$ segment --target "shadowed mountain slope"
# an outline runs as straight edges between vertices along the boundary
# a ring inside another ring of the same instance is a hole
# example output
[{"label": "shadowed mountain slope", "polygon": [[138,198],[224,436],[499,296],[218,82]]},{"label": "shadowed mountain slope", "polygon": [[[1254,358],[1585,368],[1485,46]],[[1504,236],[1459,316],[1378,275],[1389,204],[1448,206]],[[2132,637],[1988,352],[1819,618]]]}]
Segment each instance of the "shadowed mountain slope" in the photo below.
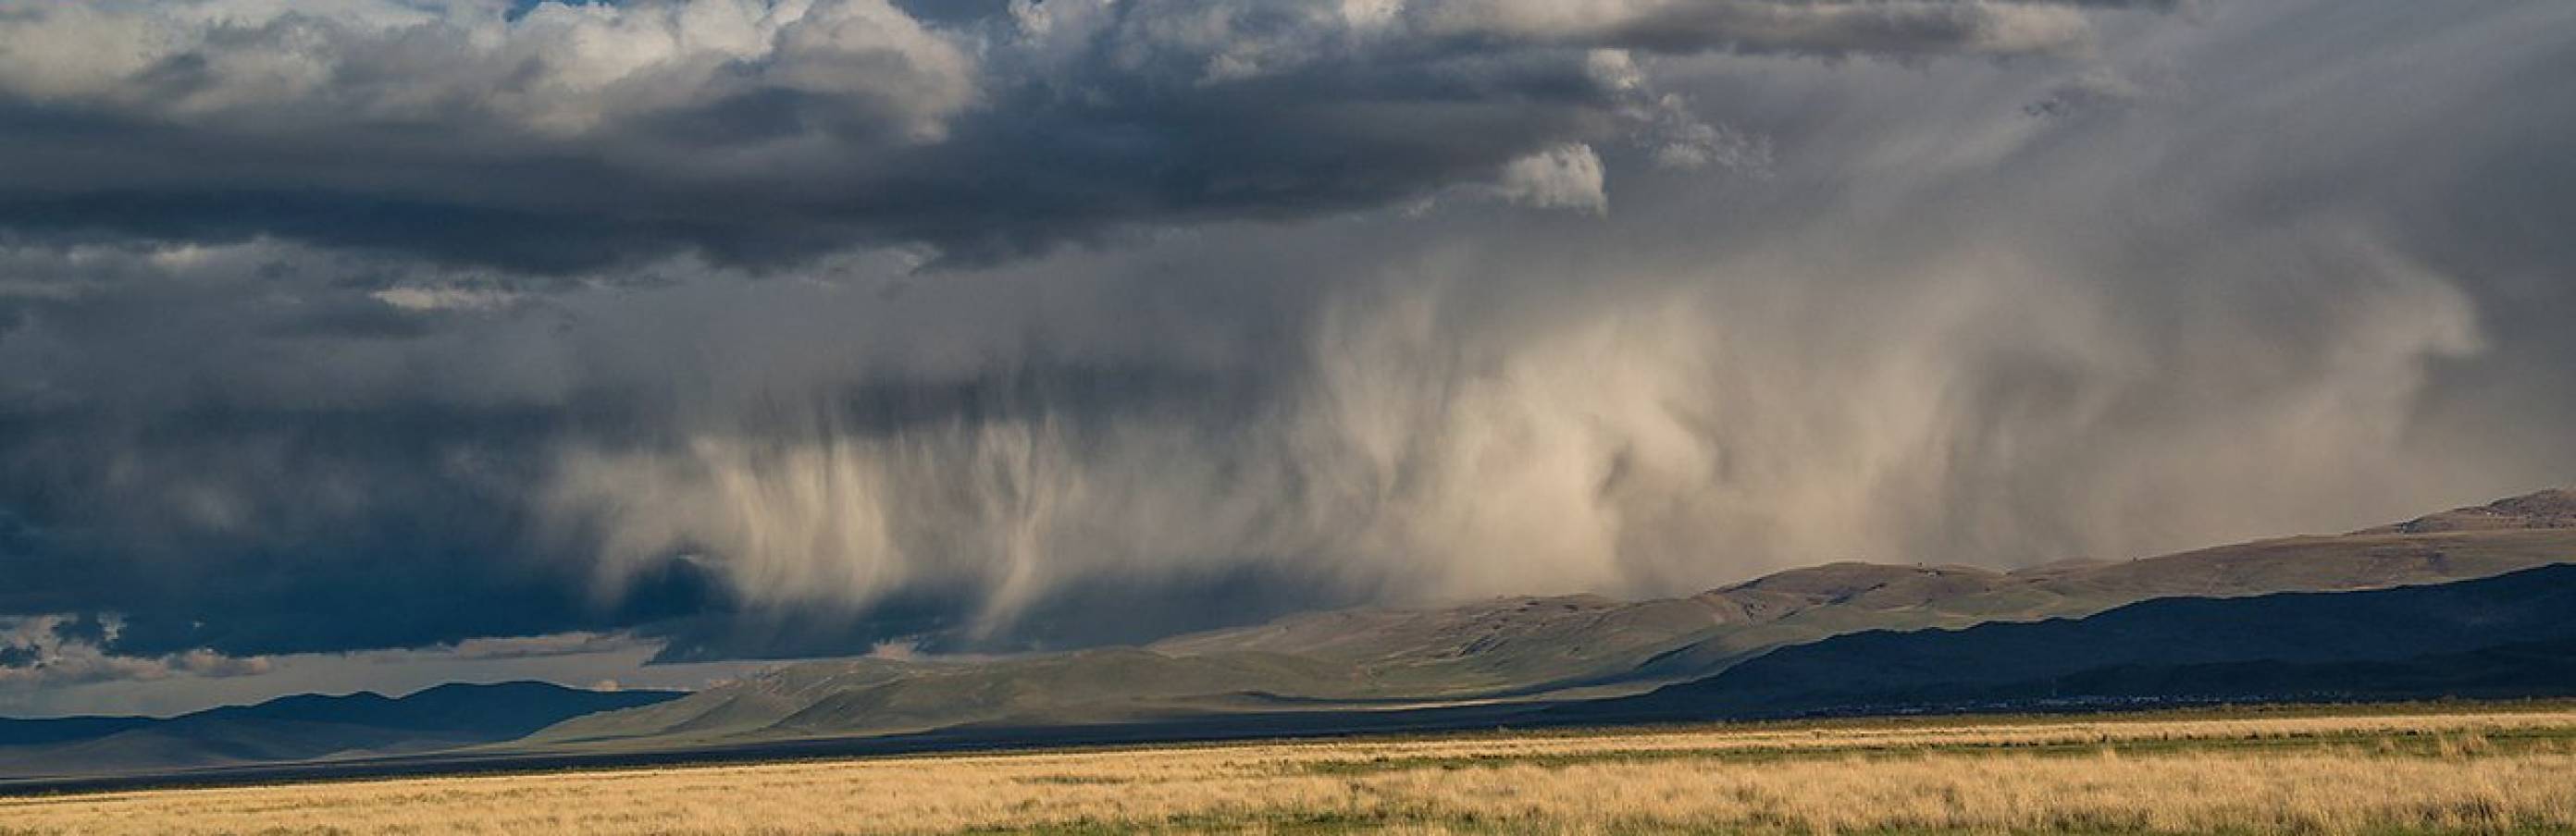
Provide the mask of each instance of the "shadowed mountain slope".
[{"label": "shadowed mountain slope", "polygon": [[6,751],[6,747],[36,745],[90,739],[156,723],[155,718],[136,716],[79,716],[75,717],[32,719],[0,718],[0,751]]},{"label": "shadowed mountain slope", "polygon": [[[1638,667],[1648,678],[1706,675],[1769,648],[1870,629],[1910,629],[2086,615],[2133,602],[2168,597],[2235,597],[2283,592],[2360,590],[2471,579],[2576,559],[2576,530],[2535,528],[2290,537],[2116,563],[2060,564],[2008,573],[1946,578],[1946,586],[1932,595],[1917,591],[1925,580],[1886,572],[1856,574],[1819,603],[1790,610],[1778,618],[1741,627],[1721,627]],[[1794,571],[1711,594],[1726,595],[1763,588]]]},{"label": "shadowed mountain slope", "polygon": [[1684,598],[1625,603],[1594,596],[1504,599],[1439,610],[1355,610],[1294,616],[1258,626],[1178,637],[1151,645],[1157,651],[1180,654],[1252,650],[1312,657],[1355,665],[1381,693],[1441,696],[1537,692],[1584,685],[1667,682],[1703,676],[1767,649],[1863,630],[1939,627],[2084,615],[2137,601],[2174,596],[2227,597],[2283,592],[2357,590],[2478,578],[2576,558],[2576,491],[2552,490],[2349,534],[2288,537],[2120,562],[2068,561],[2006,572],[1969,566],[1836,563],[1787,571]]},{"label": "shadowed mountain slope", "polygon": [[2576,691],[2576,566],[2558,565],[2450,584],[2340,593],[2294,593],[2230,599],[2172,598],[2134,604],[2082,619],[1986,624],[1963,629],[1857,633],[1772,651],[1706,679],[1662,688],[1648,695],[1562,709],[1577,714],[1736,718],[1829,712],[1862,713],[1968,707],[2173,701],[2389,698],[2562,694]]}]

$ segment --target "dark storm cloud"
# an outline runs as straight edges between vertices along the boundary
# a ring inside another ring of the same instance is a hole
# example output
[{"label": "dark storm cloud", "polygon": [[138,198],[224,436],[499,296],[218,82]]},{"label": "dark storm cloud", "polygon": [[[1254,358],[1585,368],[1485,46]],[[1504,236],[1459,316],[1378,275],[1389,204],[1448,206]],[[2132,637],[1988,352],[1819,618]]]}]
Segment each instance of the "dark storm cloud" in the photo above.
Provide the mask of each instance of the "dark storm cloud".
[{"label": "dark storm cloud", "polygon": [[334,0],[283,13],[250,2],[19,4],[0,23],[0,578],[0,616],[104,678],[223,670],[219,660],[583,631],[632,631],[668,661],[863,651],[881,644],[971,652],[1132,640],[1316,606],[1581,590],[1675,594],[1798,563],[1847,558],[2020,564],[2369,524],[2566,480],[2576,464],[2567,227],[2576,13],[2559,6],[2321,2],[2169,14],[2178,4],[1490,2],[883,4],[410,5]]},{"label": "dark storm cloud", "polygon": [[[34,284],[69,295],[23,299],[31,323],[7,341],[8,408],[0,417],[0,555],[0,613],[129,612],[119,652],[157,654],[204,648],[237,655],[452,643],[461,639],[621,627],[684,614],[721,621],[744,606],[725,578],[685,561],[655,561],[603,599],[584,556],[549,552],[587,537],[580,527],[543,525],[537,496],[567,444],[656,450],[676,442],[668,423],[697,390],[617,370],[618,357],[555,359],[575,323],[547,304],[501,302],[466,285],[404,295],[384,274],[348,280],[343,260],[301,249],[248,246],[237,252],[101,249],[15,261],[22,277],[87,265],[83,275]],[[1027,359],[1008,374],[916,381],[860,380],[834,386],[817,398],[731,402],[746,434],[789,433],[819,411],[839,416],[851,432],[894,437],[926,426],[1043,421],[1103,426],[1139,411],[1242,396],[1242,383],[1174,370]],[[863,651],[884,634],[854,630],[809,637],[808,645]],[[616,335],[599,350],[617,355],[642,348]]]},{"label": "dark storm cloud", "polygon": [[[1293,293],[1289,347],[1176,342],[1149,356],[1262,381],[1214,404],[1100,422],[918,422],[893,435],[856,427],[830,408],[749,430],[738,415],[697,414],[688,443],[581,450],[550,491],[559,513],[600,521],[608,566],[688,549],[744,582],[745,595],[777,611],[914,590],[972,589],[933,610],[971,631],[1014,633],[1047,598],[1109,577],[1148,587],[1209,562],[1283,554],[1308,575],[1393,597],[1589,588],[1672,593],[1795,562],[1846,557],[2025,563],[2075,555],[2130,556],[2292,530],[2334,529],[2565,480],[2569,446],[2545,438],[2576,403],[2555,375],[2576,348],[2523,313],[2487,309],[2522,286],[2536,310],[2569,306],[2565,284],[2486,268],[2545,265],[2551,248],[2505,226],[2432,249],[2407,241],[2432,230],[2399,206],[2476,200],[2516,190],[2482,169],[2451,166],[2549,147],[2571,130],[2564,94],[2542,93],[2563,40],[2492,52],[2497,32],[2567,31],[2568,15],[2531,8],[2462,20],[2400,5],[2282,9],[2209,25],[2154,28],[2074,77],[2011,67],[1790,66],[1735,57],[1661,66],[1655,80],[1707,98],[1726,125],[1777,139],[1776,164],[1740,175],[1663,168],[1650,143],[1600,154],[1592,186],[1617,185],[1603,221],[1499,211],[1473,202],[1290,231],[1231,228],[1153,245],[1115,286]],[[1065,311],[1039,321],[1064,330],[1043,344],[1114,352],[1119,340]],[[2390,111],[2376,92],[2400,80],[2452,92],[2450,106]],[[1082,262],[973,276],[963,286],[1082,279]],[[1185,322],[1101,314],[1144,334],[1190,334]],[[1263,304],[1191,310],[1224,324],[1262,321]],[[2483,376],[2513,382],[2458,401],[2453,388]]]},{"label": "dark storm cloud", "polygon": [[606,607],[584,599],[581,574],[530,553],[520,532],[526,522],[508,481],[535,478],[532,462],[556,419],[520,410],[409,409],[194,410],[147,418],[84,409],[5,420],[0,455],[11,475],[0,483],[0,501],[36,523],[40,548],[0,553],[0,572],[16,580],[0,602],[9,612],[131,612],[120,648],[134,652],[172,652],[203,647],[239,654],[418,645],[488,635],[525,635],[700,609],[718,593],[704,578],[642,579],[631,598]]},{"label": "dark storm cloud", "polygon": [[[298,8],[244,2],[16,4],[0,22],[12,63],[0,71],[0,226],[41,235],[107,234],[214,243],[265,235],[550,272],[643,261],[686,247],[727,262],[774,266],[857,243],[929,243],[956,260],[984,261],[1153,226],[1231,218],[1285,219],[1373,206],[1491,177],[1503,163],[1559,143],[1613,135],[1635,96],[1602,79],[1583,47],[1907,55],[2055,53],[2086,42],[2086,18],[2055,3],[1624,2],[1580,16],[1547,1],[1467,0],[1434,3],[1134,2],[961,7],[919,19],[880,0],[640,2],[583,6],[347,0]],[[104,41],[135,49],[83,50]]]},{"label": "dark storm cloud", "polygon": [[[469,638],[610,629],[690,616],[657,633],[781,634],[726,575],[667,553],[604,580],[593,565],[584,521],[548,521],[542,496],[566,447],[657,451],[686,440],[676,421],[705,402],[735,418],[740,433],[789,437],[825,413],[846,431],[883,438],[952,426],[1044,422],[1098,432],[1137,415],[1259,400],[1254,381],[1112,356],[1047,357],[1035,347],[1002,370],[877,378],[790,370],[822,386],[772,398],[756,380],[736,392],[664,364],[714,362],[666,340],[710,335],[693,307],[740,295],[729,279],[667,287],[621,280],[655,298],[651,310],[621,310],[628,291],[525,293],[554,286],[540,279],[385,262],[278,244],[0,249],[22,324],[0,347],[0,510],[0,613],[128,613],[116,653],[152,655],[204,649],[237,656],[449,643]],[[807,627],[766,650],[737,638],[718,645],[742,653],[866,651],[899,625],[914,633],[962,621],[953,607],[938,619],[835,615],[839,630]],[[756,297],[803,288],[836,306],[785,323],[784,346],[828,346],[851,305],[903,294],[797,284],[751,283]],[[963,299],[888,345],[934,348],[945,323],[1004,309],[988,300]],[[764,348],[727,356],[774,369],[796,354]],[[1296,594],[1285,584],[1269,586],[1274,601],[1347,600]],[[1175,614],[1169,625],[1223,623],[1228,615]],[[780,309],[751,308],[742,316],[778,329]],[[1095,641],[1115,633],[1070,631],[1047,641]],[[1175,612],[1208,597],[1172,597]],[[1012,646],[987,636],[972,647]]]}]

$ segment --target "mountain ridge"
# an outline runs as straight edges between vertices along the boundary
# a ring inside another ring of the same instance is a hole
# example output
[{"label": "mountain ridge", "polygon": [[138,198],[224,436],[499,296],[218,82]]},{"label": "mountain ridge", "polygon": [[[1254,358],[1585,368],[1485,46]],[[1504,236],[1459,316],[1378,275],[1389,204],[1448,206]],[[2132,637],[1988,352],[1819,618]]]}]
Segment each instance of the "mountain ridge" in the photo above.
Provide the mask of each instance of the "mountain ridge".
[{"label": "mountain ridge", "polygon": [[[1775,650],[1709,677],[1661,688],[1649,694],[1561,708],[1576,715],[1743,719],[1830,712],[1914,711],[2075,701],[2268,700],[2302,694],[2321,697],[2438,697],[2477,687],[2493,690],[2576,687],[2576,565],[2558,564],[2454,583],[2344,592],[2285,593],[2231,598],[2166,598],[2143,601],[2080,619],[1987,623],[1953,630],[1865,631]],[[2517,671],[2499,665],[2517,659],[2530,666]]]},{"label": "mountain ridge", "polygon": [[[1790,570],[1684,597],[1625,603],[1595,595],[1503,597],[1427,611],[1371,608],[1299,614],[1258,625],[1172,637],[1148,645],[969,662],[851,660],[802,663],[653,707],[585,716],[513,744],[538,748],[694,745],[753,740],[888,734],[976,724],[1106,722],[1301,706],[1341,710],[1631,694],[1707,677],[1773,649],[1871,630],[1911,630],[2087,616],[2144,600],[2366,590],[2481,578],[2576,559],[2576,529],[2538,525],[2521,528],[2501,525],[2417,533],[2388,526],[2350,534],[2277,538],[2126,561],[2064,561],[2008,571],[1967,566],[1833,563]],[[2545,492],[2525,497],[2477,507],[2552,507]],[[1078,674],[1082,664],[1104,664],[1115,673]]]},{"label": "mountain ridge", "polygon": [[[1949,564],[1831,563],[1792,569],[1680,597],[1623,602],[1597,595],[1503,597],[1432,609],[1369,608],[1298,614],[1247,627],[1176,636],[1145,645],[975,659],[863,657],[795,663],[696,692],[586,692],[542,683],[437,686],[406,695],[300,695],[162,719],[101,717],[0,721],[0,779],[88,774],[139,774],[278,763],[340,764],[387,757],[608,757],[838,740],[1020,740],[1073,728],[1086,735],[1239,733],[1243,723],[1269,729],[1436,728],[1445,723],[1563,722],[1595,705],[1632,710],[1712,682],[1778,678],[1783,666],[1836,649],[1984,630],[2059,629],[2100,617],[2115,625],[2131,607],[2276,606],[2279,594],[2366,595],[2535,572],[2576,580],[2576,551],[2576,492],[2555,489],[2348,533],[2276,538],[2124,561],[2066,561],[2008,570]],[[2140,656],[2081,670],[2050,670],[2054,682],[2133,692],[2204,690],[2233,681],[2278,689],[2319,688],[2373,676],[2428,692],[2474,686],[2502,691],[2552,684],[2560,660],[2576,660],[2576,636],[2538,630],[2525,641],[2413,647],[2411,655],[2269,659]],[[1983,693],[1880,694],[1889,705],[1972,699],[2029,699],[2006,667]],[[2308,637],[2321,646],[2370,634],[2347,630]],[[1853,670],[1890,666],[1864,652]],[[1755,714],[1750,703],[1702,709]],[[1804,697],[1772,695],[1784,710]]]},{"label": "mountain ridge", "polygon": [[[1582,686],[1616,678],[1679,680],[1707,674],[1764,650],[1864,629],[1950,626],[2087,614],[2154,597],[2255,595],[2292,591],[2356,590],[2481,577],[2576,558],[2576,490],[2552,489],[2345,534],[2279,537],[2122,561],[2067,560],[2008,570],[1952,564],[1891,564],[1844,561],[1786,570],[1680,598],[1621,603],[1597,596],[1515,597],[1429,610],[1349,610],[1291,616],[1268,623],[1164,639],[1148,647],[1177,653],[1252,650],[1312,655],[1354,664],[1375,678],[1458,685],[1467,693]],[[1582,653],[1555,652],[1552,660],[1515,651],[1514,642],[1539,642],[1568,632],[1568,616],[1592,626]],[[1525,612],[1565,609],[1561,616],[1499,624],[1495,614],[1507,608]]]},{"label": "mountain ridge", "polygon": [[87,717],[12,721],[0,728],[12,736],[0,737],[0,778],[55,774],[71,764],[88,773],[141,771],[304,760],[348,755],[421,752],[516,739],[572,717],[602,711],[637,707],[684,697],[686,692],[646,690],[596,691],[523,681],[487,684],[447,683],[393,698],[368,690],[339,695],[295,694],[246,705],[216,707],[167,718]]}]

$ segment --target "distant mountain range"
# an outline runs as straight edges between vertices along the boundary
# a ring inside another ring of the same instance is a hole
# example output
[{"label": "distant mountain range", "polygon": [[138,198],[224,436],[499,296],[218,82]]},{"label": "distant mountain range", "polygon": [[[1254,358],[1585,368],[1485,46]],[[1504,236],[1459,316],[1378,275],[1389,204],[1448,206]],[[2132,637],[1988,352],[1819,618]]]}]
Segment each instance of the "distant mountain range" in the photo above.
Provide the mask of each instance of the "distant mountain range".
[{"label": "distant mountain range", "polygon": [[0,776],[114,773],[430,751],[516,739],[571,717],[648,705],[687,696],[675,691],[592,691],[534,682],[441,685],[395,699],[366,691],[343,696],[297,695],[248,706],[223,707],[163,719],[136,717],[82,717],[36,720],[0,720]]},{"label": "distant mountain range", "polygon": [[579,691],[544,685],[448,686],[405,697],[299,697],[160,720],[113,718],[0,722],[0,775],[124,772],[456,750],[555,758],[730,750],[830,740],[930,740],[980,746],[1071,737],[1046,730],[1090,729],[1090,739],[1206,736],[1253,728],[1328,731],[1848,713],[2104,706],[2188,702],[2576,694],[2576,565],[2576,520],[2576,492],[2553,490],[2340,535],[2290,537],[2121,562],[2072,561],[2006,572],[1973,567],[1842,563],[1793,570],[1687,597],[1627,603],[1591,595],[1499,599],[1433,610],[1364,609],[1295,615],[1263,625],[1176,637],[1149,645],[971,661],[866,658],[799,663],[692,694]]}]

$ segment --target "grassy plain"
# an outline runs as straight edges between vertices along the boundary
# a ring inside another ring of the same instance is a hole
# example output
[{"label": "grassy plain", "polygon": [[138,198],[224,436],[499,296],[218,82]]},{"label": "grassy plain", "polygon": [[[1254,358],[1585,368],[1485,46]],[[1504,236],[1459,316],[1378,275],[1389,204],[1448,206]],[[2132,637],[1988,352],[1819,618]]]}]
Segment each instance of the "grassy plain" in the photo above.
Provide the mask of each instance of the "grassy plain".
[{"label": "grassy plain", "polygon": [[2576,707],[2564,703],[2182,712],[2072,717],[1943,718],[1183,746],[364,781],[0,799],[0,834],[797,834],[1037,832],[1050,833],[2091,833],[2204,832],[2256,834],[2576,833]]}]

